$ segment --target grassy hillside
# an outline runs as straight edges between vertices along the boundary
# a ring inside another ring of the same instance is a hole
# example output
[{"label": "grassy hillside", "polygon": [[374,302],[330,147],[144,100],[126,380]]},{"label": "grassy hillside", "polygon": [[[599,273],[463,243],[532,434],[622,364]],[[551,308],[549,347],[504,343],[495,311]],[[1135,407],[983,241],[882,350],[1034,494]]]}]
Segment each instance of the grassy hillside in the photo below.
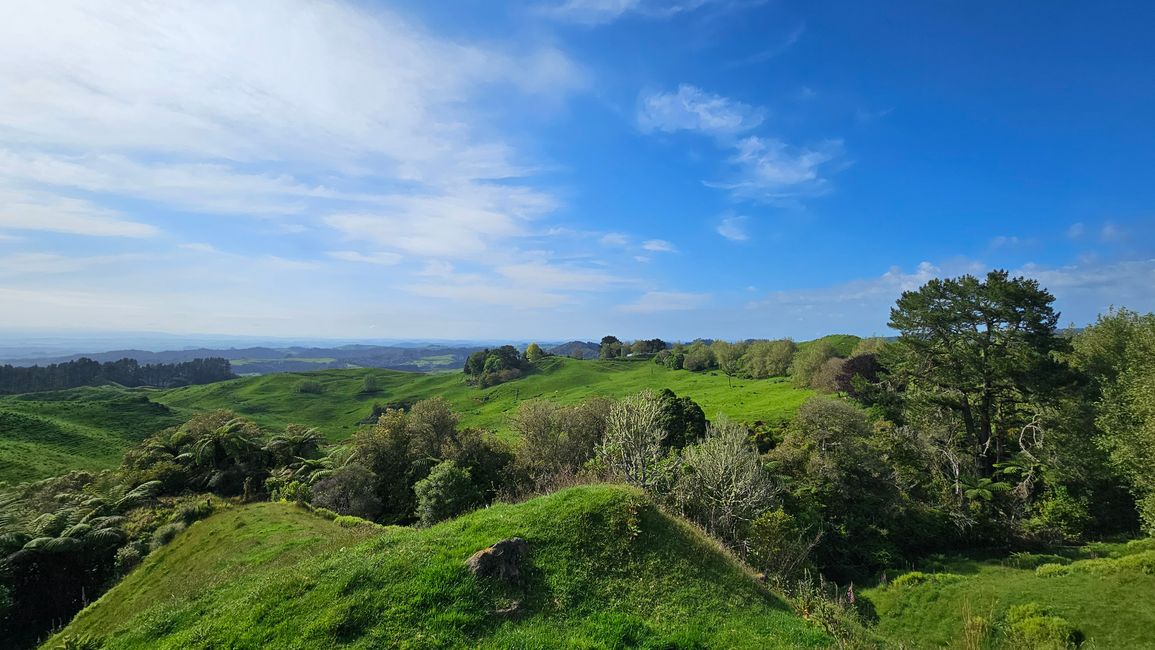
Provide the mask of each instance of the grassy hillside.
[{"label": "grassy hillside", "polygon": [[[445,397],[462,416],[462,424],[508,432],[508,417],[520,401],[540,397],[571,404],[593,395],[621,396],[650,388],[669,388],[681,396],[689,396],[700,404],[710,419],[722,414],[745,421],[788,419],[812,391],[798,390],[784,380],[738,380],[729,388],[725,376],[668,369],[643,360],[584,361],[555,357],[540,361],[533,373],[521,379],[483,390],[465,384],[460,373],[425,375],[377,369],[343,370],[277,374],[182,388],[156,394],[154,400],[182,410],[232,409],[274,429],[293,422],[317,427],[331,440],[341,440],[356,430],[359,421],[371,413],[373,404],[405,404],[440,395]],[[324,390],[319,394],[300,393],[296,389],[304,379],[320,382]],[[373,394],[360,393],[365,375],[375,376],[380,390]]]},{"label": "grassy hillside", "polygon": [[[880,621],[876,629],[884,638],[916,648],[941,648],[963,637],[966,620],[978,615],[995,624],[992,647],[1015,647],[999,626],[1012,606],[1036,603],[1052,615],[1062,617],[1083,634],[1088,648],[1124,648],[1137,650],[1155,648],[1155,611],[1149,599],[1155,591],[1155,540],[1142,540],[1125,544],[1093,544],[1063,556],[1022,556],[990,561],[961,560],[948,561],[937,567],[941,572],[910,586],[895,585],[863,591],[862,595],[875,605]],[[1037,569],[1045,563],[1054,563],[1053,567]]]},{"label": "grassy hillside", "polygon": [[[747,422],[786,420],[811,393],[780,380],[738,380],[729,388],[725,376],[668,369],[643,360],[583,361],[554,357],[540,362],[534,372],[521,379],[484,390],[465,384],[461,373],[425,374],[379,369],[349,369],[264,375],[165,391],[106,387],[0,397],[0,481],[18,482],[54,476],[76,468],[93,470],[116,467],[125,448],[166,427],[178,424],[198,411],[231,409],[275,430],[294,423],[316,427],[334,442],[350,436],[372,412],[374,403],[404,405],[439,395],[446,397],[461,415],[463,424],[509,434],[508,417],[522,400],[541,397],[571,404],[593,395],[621,396],[650,388],[669,388],[700,403],[710,419],[722,414]],[[297,389],[304,380],[319,382],[323,388],[320,394],[302,393]],[[375,377],[380,390],[369,395],[361,392],[366,374]]]},{"label": "grassy hillside", "polygon": [[185,418],[166,406],[150,401],[146,395],[115,388],[81,388],[64,391],[0,397],[0,481],[19,482],[61,474],[73,469],[103,469],[117,466],[125,449],[161,429],[180,423]]},{"label": "grassy hillside", "polygon": [[833,334],[809,341],[805,341],[798,344],[799,351],[818,344],[828,344],[833,348],[838,356],[849,357],[862,338],[854,335],[838,334]]},{"label": "grassy hillside", "polygon": [[[285,504],[262,504],[237,508],[195,524],[81,614],[47,648],[67,635],[91,635],[116,648],[481,647],[556,648],[665,647],[798,648],[827,646],[829,641],[821,631],[789,612],[782,603],[697,531],[655,509],[640,493],[621,487],[593,486],[572,489],[516,505],[498,505],[425,530],[402,528],[345,529]],[[521,585],[509,585],[471,575],[463,564],[472,553],[514,535],[528,540],[530,550]],[[523,602],[524,616],[511,621],[495,613],[515,601]],[[358,544],[357,536],[372,535]]]}]

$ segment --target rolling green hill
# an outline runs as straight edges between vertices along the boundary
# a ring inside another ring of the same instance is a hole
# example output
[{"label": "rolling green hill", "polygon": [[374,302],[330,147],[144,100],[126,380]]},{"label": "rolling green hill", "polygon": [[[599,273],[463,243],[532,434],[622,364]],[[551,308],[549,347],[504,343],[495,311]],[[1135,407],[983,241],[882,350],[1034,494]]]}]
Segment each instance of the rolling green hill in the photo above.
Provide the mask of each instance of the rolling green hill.
[{"label": "rolling green hill", "polygon": [[[571,404],[593,395],[621,396],[647,389],[669,388],[681,396],[689,396],[700,404],[709,419],[724,414],[742,421],[785,421],[811,393],[779,380],[739,380],[731,389],[723,375],[671,370],[643,360],[580,361],[556,357],[540,361],[528,376],[484,390],[466,384],[459,373],[427,375],[375,369],[322,371],[307,373],[285,373],[176,389],[155,395],[156,401],[177,409],[194,410],[230,408],[266,426],[278,428],[292,422],[316,427],[331,440],[345,439],[370,412],[374,403],[404,405],[439,395],[445,397],[462,417],[462,425],[508,432],[508,417],[520,401],[539,397]],[[323,388],[320,394],[299,393],[297,388],[303,380],[319,381]],[[360,393],[365,375],[376,377],[380,391],[370,395]]]},{"label": "rolling green hill", "polygon": [[110,387],[75,389],[50,393],[37,393],[0,398],[0,481],[18,482],[58,475],[74,469],[103,469],[118,466],[124,449],[159,430],[183,422],[182,415],[165,406],[149,400],[147,395]]},{"label": "rolling green hill", "polygon": [[[515,505],[497,505],[427,529],[364,527],[344,528],[291,505],[268,503],[234,508],[193,525],[78,616],[46,648],[70,636],[88,635],[115,648],[248,648],[393,647],[594,648],[647,647],[803,648],[829,646],[830,640],[815,626],[796,616],[737,563],[695,529],[658,511],[639,491],[621,487],[587,485]],[[514,535],[526,539],[530,549],[520,585],[472,575],[463,564],[472,553]],[[521,615],[507,618],[497,612],[519,601]]]},{"label": "rolling green hill", "polygon": [[[56,475],[71,469],[101,469],[117,466],[125,448],[162,429],[179,423],[199,411],[231,409],[275,431],[292,422],[318,428],[330,441],[340,441],[351,435],[372,412],[374,404],[405,405],[439,395],[447,398],[467,426],[486,428],[509,435],[508,417],[521,401],[539,397],[571,404],[593,395],[621,396],[647,389],[670,388],[680,396],[689,396],[700,404],[709,419],[722,414],[744,422],[788,420],[812,391],[797,389],[784,380],[736,380],[731,388],[723,375],[670,370],[644,360],[581,361],[553,356],[538,363],[532,373],[517,380],[483,390],[466,384],[461,373],[425,374],[379,369],[350,369],[273,374],[168,390],[93,388],[0,397],[0,481],[18,482]],[[379,390],[370,394],[361,393],[366,375],[375,377]],[[302,393],[298,389],[303,381],[319,382],[321,393]]]},{"label": "rolling green hill", "polygon": [[1155,590],[1155,540],[1148,539],[1122,544],[1093,544],[1056,556],[1020,555],[998,560],[949,560],[935,568],[940,572],[917,576],[908,584],[901,577],[889,586],[865,590],[861,595],[875,605],[880,620],[875,630],[883,637],[913,648],[939,648],[963,639],[968,619],[983,617],[991,626],[989,643],[982,647],[1013,648],[1022,644],[1007,639],[1005,617],[1011,607],[1034,603],[1051,615],[1064,618],[1085,637],[1084,648],[1155,649],[1155,612],[1149,597]]}]

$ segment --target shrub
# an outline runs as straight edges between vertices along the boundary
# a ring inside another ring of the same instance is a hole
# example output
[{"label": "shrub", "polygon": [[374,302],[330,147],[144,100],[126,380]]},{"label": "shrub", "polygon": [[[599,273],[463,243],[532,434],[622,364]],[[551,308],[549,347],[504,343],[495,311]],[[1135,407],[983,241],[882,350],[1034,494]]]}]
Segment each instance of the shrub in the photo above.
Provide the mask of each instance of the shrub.
[{"label": "shrub", "polygon": [[[291,481],[285,484],[272,486],[269,492],[269,498],[273,501],[298,502],[303,503],[308,502],[311,496],[311,490],[309,485],[300,481]],[[273,478],[266,481],[267,488],[273,482]]]},{"label": "shrub", "polygon": [[750,546],[749,560],[752,565],[781,582],[793,579],[805,568],[811,551],[818,540],[820,533],[799,524],[795,517],[780,508],[762,513],[751,525],[748,542]]},{"label": "shrub", "polygon": [[750,522],[773,505],[778,491],[771,474],[764,468],[757,450],[748,440],[746,428],[727,420],[721,420],[710,427],[709,435],[702,443],[685,448],[683,456],[683,470],[678,478],[675,490],[675,498],[682,513],[702,526],[711,534],[732,545],[738,544]]},{"label": "shrub", "polygon": [[931,584],[936,585],[944,585],[959,582],[965,579],[964,576],[950,573],[926,573],[918,571],[907,573],[896,578],[892,581],[890,586],[897,589],[910,588],[918,586]]},{"label": "shrub", "polygon": [[381,514],[382,502],[376,493],[378,480],[375,474],[360,464],[352,463],[334,471],[328,476],[319,480],[311,486],[310,502],[326,512],[331,511],[337,514],[356,516],[367,519],[374,519]]},{"label": "shrub", "polygon": [[1054,563],[1049,563],[1038,566],[1035,571],[1036,576],[1042,578],[1048,578],[1069,575],[1072,571],[1071,566]]},{"label": "shrub", "polygon": [[314,380],[303,380],[297,384],[297,392],[303,394],[321,394],[324,389],[323,385],[318,381]]},{"label": "shrub", "polygon": [[310,509],[313,513],[323,518],[328,520],[333,521],[340,516],[335,512],[326,508],[320,507]]},{"label": "shrub", "polygon": [[1119,570],[1126,571],[1137,571],[1146,574],[1151,575],[1155,574],[1155,551],[1146,551],[1122,557],[1115,561]]},{"label": "shrub", "polygon": [[175,522],[159,527],[154,533],[152,539],[152,547],[154,550],[168,544],[181,532],[186,528],[186,524],[179,522]]},{"label": "shrub", "polygon": [[143,543],[137,542],[129,544],[118,549],[115,556],[115,568],[118,575],[125,575],[139,564],[147,553],[148,550]]},{"label": "shrub", "polygon": [[1070,559],[1058,555],[1050,554],[1038,554],[1026,552],[1013,552],[1004,563],[1008,566],[1021,569],[1036,569],[1041,566],[1047,564],[1067,565],[1071,563]]},{"label": "shrub", "polygon": [[362,382],[361,393],[364,394],[371,394],[376,393],[380,390],[377,378],[373,375],[370,374],[365,376]]},{"label": "shrub", "polygon": [[1006,636],[1011,647],[1024,650],[1065,650],[1077,647],[1081,642],[1082,634],[1064,618],[1052,615],[1036,603],[1028,603],[1011,607],[1005,616]]},{"label": "shrub", "polygon": [[175,510],[170,518],[170,522],[179,522],[187,525],[199,520],[207,517],[213,513],[214,507],[211,501],[207,499],[203,501],[198,500],[191,503],[183,504]]},{"label": "shrub", "polygon": [[362,526],[375,527],[379,527],[378,524],[355,516],[343,515],[341,516],[336,516],[332,521],[339,526],[345,528],[354,528]]},{"label": "shrub", "polygon": [[460,468],[454,461],[443,461],[434,467],[428,476],[415,484],[414,489],[417,500],[416,512],[422,526],[429,526],[440,521],[462,514],[480,503],[482,495],[472,481],[468,470]]},{"label": "shrub", "polygon": [[1059,486],[1040,503],[1034,516],[1024,522],[1024,527],[1027,532],[1048,543],[1074,543],[1080,540],[1092,522],[1088,503],[1086,499],[1079,499],[1071,496],[1065,487]]}]

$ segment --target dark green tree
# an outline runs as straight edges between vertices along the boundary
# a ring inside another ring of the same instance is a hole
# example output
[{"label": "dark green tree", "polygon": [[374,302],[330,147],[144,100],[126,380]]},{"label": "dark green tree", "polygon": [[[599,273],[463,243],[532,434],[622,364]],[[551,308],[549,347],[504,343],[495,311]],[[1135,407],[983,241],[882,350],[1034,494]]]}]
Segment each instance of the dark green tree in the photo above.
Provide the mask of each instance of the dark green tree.
[{"label": "dark green tree", "polygon": [[980,476],[992,476],[995,464],[1007,455],[1004,440],[1030,420],[1025,406],[1042,401],[1062,373],[1050,355],[1063,343],[1054,333],[1058,317],[1051,305],[1055,298],[1034,280],[1019,277],[1009,278],[1007,271],[995,270],[982,280],[970,275],[944,280],[935,278],[916,291],[904,292],[891,312],[889,326],[902,334],[892,349],[897,371],[908,383],[908,393],[955,412],[964,426],[966,442]]}]

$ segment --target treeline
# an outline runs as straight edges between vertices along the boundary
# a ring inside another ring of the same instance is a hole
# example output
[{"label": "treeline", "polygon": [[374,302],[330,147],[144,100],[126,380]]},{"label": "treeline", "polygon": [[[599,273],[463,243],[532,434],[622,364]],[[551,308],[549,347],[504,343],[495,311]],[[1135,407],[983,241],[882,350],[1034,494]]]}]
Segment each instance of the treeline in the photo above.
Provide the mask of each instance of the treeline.
[{"label": "treeline", "polygon": [[511,345],[505,345],[495,349],[484,349],[475,352],[468,357],[462,371],[468,376],[470,381],[483,388],[492,386],[521,377],[530,369],[531,363],[549,355],[535,343],[531,343],[523,354]]},{"label": "treeline", "polygon": [[0,366],[0,393],[8,394],[58,390],[107,383],[114,383],[129,387],[149,386],[160,387],[174,387],[187,385],[204,384],[235,378],[229,360],[222,358],[207,358],[171,364],[141,364],[130,358],[101,363],[88,358],[82,358],[78,360],[42,366]]}]

